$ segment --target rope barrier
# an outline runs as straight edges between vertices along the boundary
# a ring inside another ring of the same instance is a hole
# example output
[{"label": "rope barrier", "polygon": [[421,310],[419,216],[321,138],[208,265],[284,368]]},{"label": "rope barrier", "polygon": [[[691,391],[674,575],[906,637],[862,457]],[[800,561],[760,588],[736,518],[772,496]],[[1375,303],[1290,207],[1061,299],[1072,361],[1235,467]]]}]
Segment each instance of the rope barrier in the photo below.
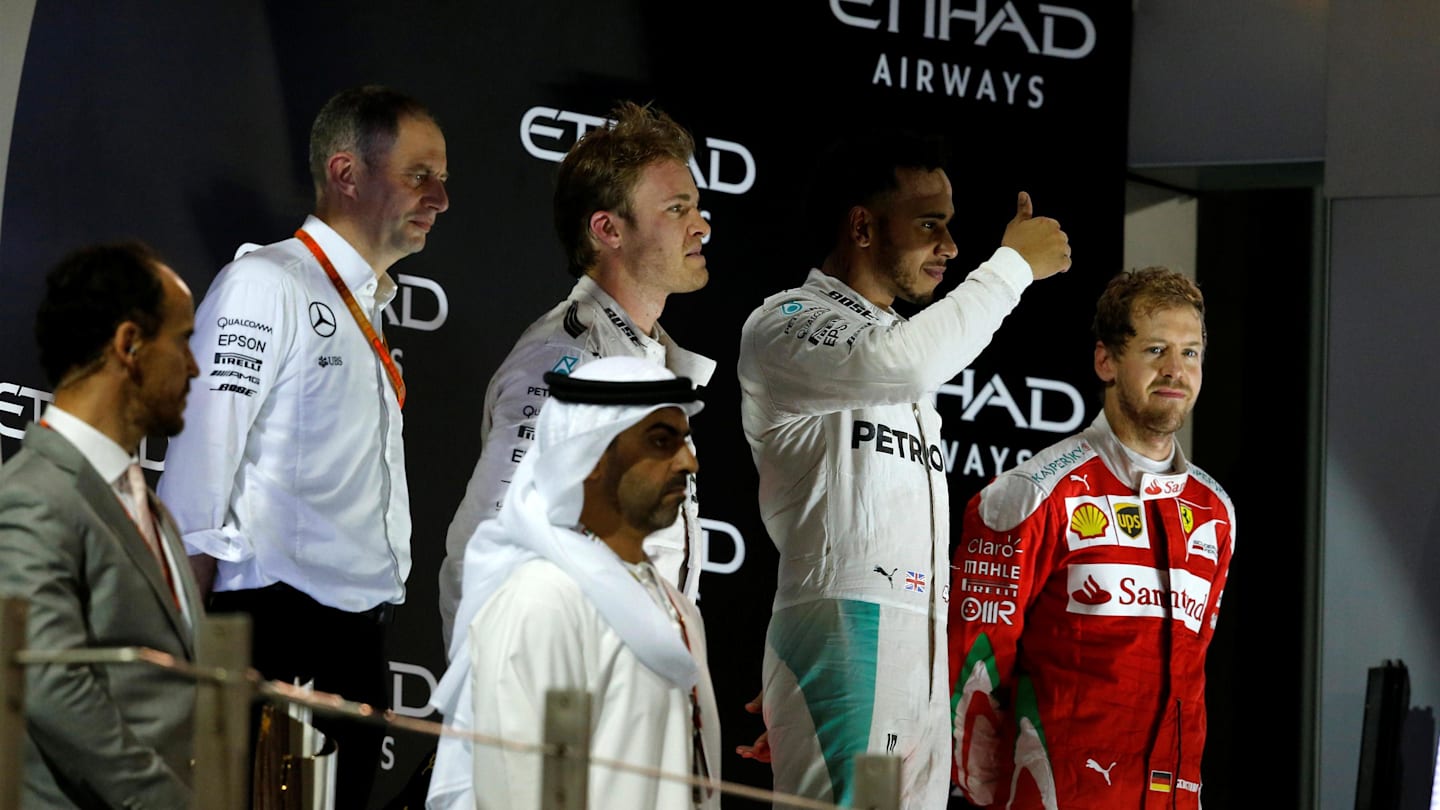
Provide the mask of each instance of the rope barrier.
[{"label": "rope barrier", "polygon": [[[18,650],[13,661],[21,666],[112,664],[142,664],[202,681],[224,685],[253,687],[259,697],[273,702],[299,705],[318,713],[347,718],[435,737],[454,737],[515,752],[578,760],[579,754],[566,746],[514,741],[421,719],[405,717],[390,711],[380,712],[368,704],[349,701],[337,694],[313,691],[277,681],[266,681],[254,668],[240,672],[222,668],[197,666],[180,660],[169,654],[143,647],[56,650]],[[675,782],[801,810],[850,810],[843,806],[789,794],[784,794],[743,784],[670,772],[617,760],[590,756],[591,764],[644,777]]]}]

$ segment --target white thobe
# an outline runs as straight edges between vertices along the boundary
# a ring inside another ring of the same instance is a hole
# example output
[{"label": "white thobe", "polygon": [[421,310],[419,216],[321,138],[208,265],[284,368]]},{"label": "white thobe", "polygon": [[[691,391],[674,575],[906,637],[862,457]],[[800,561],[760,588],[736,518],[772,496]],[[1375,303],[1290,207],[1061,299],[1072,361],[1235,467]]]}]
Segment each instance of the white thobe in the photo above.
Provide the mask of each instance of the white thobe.
[{"label": "white thobe", "polygon": [[[591,755],[679,774],[694,773],[691,694],[650,671],[628,648],[571,577],[547,560],[535,559],[520,565],[478,612],[470,626],[473,706],[476,732],[534,744],[542,740],[545,694],[548,689],[584,689],[592,694]],[[479,810],[539,807],[542,757],[476,743],[474,749],[474,792]],[[591,810],[661,808],[669,810],[694,807],[691,787],[684,783],[641,776],[596,765],[590,769],[588,797]],[[707,667],[703,624],[695,607],[666,582],[664,590],[684,624],[689,646],[701,673],[696,693],[700,708],[706,762],[711,776],[719,778],[719,720]],[[719,808],[718,792],[701,803],[703,808]]]}]

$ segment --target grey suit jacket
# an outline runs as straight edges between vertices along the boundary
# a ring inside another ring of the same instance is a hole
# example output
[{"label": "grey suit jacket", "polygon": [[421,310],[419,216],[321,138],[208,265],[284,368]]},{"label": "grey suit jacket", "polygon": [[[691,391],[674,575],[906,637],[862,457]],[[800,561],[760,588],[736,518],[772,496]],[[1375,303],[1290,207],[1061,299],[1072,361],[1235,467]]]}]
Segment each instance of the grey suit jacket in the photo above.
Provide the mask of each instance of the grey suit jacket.
[{"label": "grey suit jacket", "polygon": [[[29,599],[28,646],[37,650],[142,646],[168,653],[183,661],[194,661],[194,635],[177,608],[159,564],[112,489],[69,441],[51,429],[31,424],[21,451],[0,468],[0,592]],[[194,693],[193,683],[142,664],[31,667],[26,670],[27,741],[22,806],[28,810],[59,808],[153,808],[173,810],[189,807]],[[203,607],[173,521],[151,494],[168,553],[181,562],[177,587],[195,622],[203,617]]]}]

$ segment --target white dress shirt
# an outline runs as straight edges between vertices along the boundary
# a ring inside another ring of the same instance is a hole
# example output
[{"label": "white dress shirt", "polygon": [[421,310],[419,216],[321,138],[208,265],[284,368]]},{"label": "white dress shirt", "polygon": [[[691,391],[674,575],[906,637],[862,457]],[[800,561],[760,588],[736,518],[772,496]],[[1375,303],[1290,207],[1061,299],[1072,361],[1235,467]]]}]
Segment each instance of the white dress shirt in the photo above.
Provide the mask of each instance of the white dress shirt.
[{"label": "white dress shirt", "polygon": [[[197,310],[191,346],[202,373],[190,389],[183,433],[171,440],[159,491],[181,526],[188,552],[217,559],[216,591],[255,589],[282,581],[325,605],[357,613],[386,602],[403,603],[410,564],[410,519],[400,408],[385,369],[324,270],[303,243],[293,238],[262,247],[242,245],[234,261],[222,269]],[[384,309],[397,290],[389,275],[377,276],[361,255],[330,227],[312,215],[302,226],[322,248],[378,334]]]}]

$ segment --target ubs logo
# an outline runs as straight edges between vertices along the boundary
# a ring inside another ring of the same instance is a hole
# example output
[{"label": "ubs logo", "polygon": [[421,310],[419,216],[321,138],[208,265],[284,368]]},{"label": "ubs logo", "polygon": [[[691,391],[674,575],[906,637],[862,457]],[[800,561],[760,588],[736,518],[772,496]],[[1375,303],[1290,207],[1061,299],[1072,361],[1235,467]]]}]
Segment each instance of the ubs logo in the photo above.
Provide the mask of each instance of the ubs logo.
[{"label": "ubs logo", "polygon": [[[561,162],[569,148],[590,129],[601,128],[612,121],[603,117],[536,105],[526,111],[520,122],[520,140],[527,153],[541,160]],[[756,162],[749,149],[737,142],[707,136],[702,143],[708,158],[708,171],[702,171],[699,161],[700,150],[690,158],[689,167],[699,189],[737,195],[745,194],[752,188],[756,179]]]},{"label": "ubs logo", "polygon": [[308,311],[311,328],[320,337],[327,338],[333,335],[337,329],[334,311],[327,305],[320,302],[310,302]]}]

